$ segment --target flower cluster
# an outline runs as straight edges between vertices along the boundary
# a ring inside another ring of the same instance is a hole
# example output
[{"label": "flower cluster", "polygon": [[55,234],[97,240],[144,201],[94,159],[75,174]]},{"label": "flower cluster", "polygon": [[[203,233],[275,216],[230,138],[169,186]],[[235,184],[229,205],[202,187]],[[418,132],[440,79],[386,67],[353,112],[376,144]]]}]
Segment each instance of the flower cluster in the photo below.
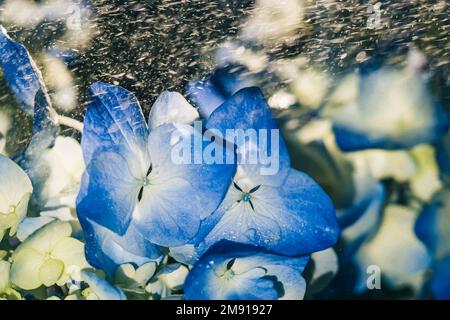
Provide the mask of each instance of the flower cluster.
[{"label": "flower cluster", "polygon": [[[91,34],[91,1],[58,0],[32,4],[31,10],[17,14],[17,8],[24,0],[2,2],[2,22],[33,29],[38,36],[42,20],[65,25],[57,47],[32,49],[34,61],[24,45],[8,36],[6,29],[0,26],[0,63],[5,96],[0,102],[0,299],[92,300],[97,299],[316,299],[349,297],[450,299],[450,205],[449,200],[450,146],[448,99],[432,85],[443,79],[435,78],[427,68],[427,56],[411,45],[402,64],[364,52],[350,58],[351,52],[334,51],[344,38],[330,40],[330,52],[313,49],[314,41],[283,56],[283,48],[294,48],[303,41],[303,31],[316,35],[314,10],[302,0],[259,0],[235,37],[214,50],[216,68],[203,77],[186,79],[185,95],[172,91],[160,92],[154,104],[142,106],[125,81],[96,82],[77,87],[70,70]],[[323,65],[323,55],[341,57],[339,72]],[[315,7],[332,15],[335,4],[318,1]],[[78,90],[86,90],[87,105],[76,106]],[[62,114],[79,109],[81,122]],[[349,58],[358,61],[350,68],[344,67]]]},{"label": "flower cluster", "polygon": [[[12,91],[34,120],[33,135],[28,145],[14,160],[1,156],[1,175],[11,175],[0,191],[6,202],[2,203],[2,233],[9,232],[3,242],[15,249],[5,255],[5,277],[4,294],[21,296],[22,291],[40,292],[43,287],[51,298],[105,298],[109,299],[136,298],[158,299],[181,295],[188,299],[302,299],[305,293],[306,283],[301,275],[312,253],[326,249],[335,244],[339,231],[334,208],[329,197],[315,181],[304,173],[292,168],[285,143],[261,91],[253,87],[242,88],[223,103],[207,116],[203,116],[178,92],[163,92],[152,106],[147,125],[138,101],[132,93],[118,86],[98,82],[91,85],[89,102],[84,120],[80,147],[76,141],[59,135],[60,118],[54,111],[39,72],[25,48],[10,38],[3,29],[0,40],[3,71]],[[217,141],[205,139],[205,130],[224,134],[228,130],[251,130],[277,132],[268,138],[263,151],[272,151],[272,144],[277,146],[278,169],[275,174],[264,175],[265,163],[227,162],[227,158],[242,159],[254,141],[238,139],[225,143],[223,151]],[[183,144],[185,152],[187,144],[189,162],[179,164],[173,161],[173,151]],[[212,146],[215,154],[213,162],[195,160],[196,151],[204,152]],[[202,120],[206,129],[193,124]],[[77,155],[71,159],[66,159],[69,153]]]}]

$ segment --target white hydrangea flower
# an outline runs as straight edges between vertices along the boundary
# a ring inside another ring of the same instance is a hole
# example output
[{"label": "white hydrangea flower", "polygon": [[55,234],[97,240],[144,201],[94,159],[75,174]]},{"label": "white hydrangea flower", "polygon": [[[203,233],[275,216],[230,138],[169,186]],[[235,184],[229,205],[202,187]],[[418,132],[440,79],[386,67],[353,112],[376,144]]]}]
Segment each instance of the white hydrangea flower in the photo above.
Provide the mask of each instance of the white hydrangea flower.
[{"label": "white hydrangea flower", "polygon": [[100,278],[95,274],[91,272],[87,271],[81,271],[81,278],[84,282],[88,284],[89,288],[83,290],[82,295],[86,300],[126,300],[126,296],[120,289],[113,286],[105,280]]},{"label": "white hydrangea flower", "polygon": [[139,266],[141,267],[136,268],[131,264],[124,264],[120,266],[116,272],[115,279],[115,284],[119,287],[131,298],[140,298],[144,297],[148,295],[145,289],[146,285],[154,275],[156,270],[157,264],[154,262],[150,262]]},{"label": "white hydrangea flower", "polygon": [[1,179],[0,188],[0,241],[3,237],[5,232],[9,229],[10,236],[14,235],[18,225],[21,221],[26,216],[28,204],[33,188],[30,180],[26,173],[14,162],[5,156],[0,155],[0,175]]},{"label": "white hydrangea flower", "polygon": [[347,153],[347,158],[355,164],[359,162],[364,162],[373,177],[379,180],[392,178],[401,183],[410,182],[413,194],[422,201],[429,201],[434,193],[438,191],[442,186],[439,176],[438,166],[436,162],[435,151],[431,145],[421,144],[409,150],[390,150],[374,149]]},{"label": "white hydrangea flower", "polygon": [[379,180],[390,178],[392,178],[399,182],[408,182],[416,173],[417,167],[413,157],[406,150],[393,150],[372,149],[356,152],[352,152],[348,154],[348,158],[354,163],[360,161],[365,162],[372,176]]},{"label": "white hydrangea flower", "polygon": [[142,286],[146,284],[155,273],[157,265],[155,262],[150,262],[136,268],[131,264],[124,264],[119,267],[116,273],[116,284],[121,284],[125,287]]},{"label": "white hydrangea flower", "polygon": [[52,216],[65,221],[73,219],[73,215],[70,209],[75,207],[75,202],[79,189],[82,174],[85,168],[80,144],[74,139],[70,137],[57,136],[54,147],[45,151],[36,164],[36,170],[43,172],[48,172],[41,197],[45,203],[45,208],[52,208],[59,207],[59,209],[45,209],[41,215]]},{"label": "white hydrangea flower", "polygon": [[71,237],[72,229],[70,223],[58,221],[54,221],[46,225],[31,235],[17,248],[12,256],[11,277],[12,283],[18,287],[27,290],[35,289],[43,285],[48,287],[56,284],[61,286],[65,284],[69,279],[74,270],[81,270],[90,266],[85,260],[84,249],[84,244],[78,240]]},{"label": "white hydrangea flower", "polygon": [[176,263],[167,266],[159,272],[153,280],[146,286],[145,290],[153,296],[162,299],[172,295],[172,291],[176,291],[182,289],[184,283],[189,271],[187,267],[181,264]]},{"label": "white hydrangea flower", "polygon": [[10,277],[10,263],[6,261],[0,261],[0,300],[4,299],[11,300],[17,300],[21,299],[21,297],[19,293],[13,289],[11,288]]}]

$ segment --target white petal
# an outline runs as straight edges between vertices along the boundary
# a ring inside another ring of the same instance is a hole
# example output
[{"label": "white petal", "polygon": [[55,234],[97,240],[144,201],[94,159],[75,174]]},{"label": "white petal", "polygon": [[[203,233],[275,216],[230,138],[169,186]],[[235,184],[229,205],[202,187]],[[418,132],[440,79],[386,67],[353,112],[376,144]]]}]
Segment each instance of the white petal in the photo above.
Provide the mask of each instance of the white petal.
[{"label": "white petal", "polygon": [[175,123],[190,124],[195,120],[199,118],[199,115],[197,111],[180,93],[176,92],[164,91],[166,92],[161,93],[151,108],[149,119],[149,128],[151,130],[163,124]]},{"label": "white petal", "polygon": [[185,266],[181,265],[179,265],[176,269],[172,270],[169,272],[163,270],[162,274],[158,275],[158,279],[160,279],[169,289],[174,290],[181,288],[184,283],[185,280],[189,271],[188,270]]},{"label": "white petal", "polygon": [[316,252],[311,255],[311,257],[314,262],[314,272],[311,281],[310,287],[314,289],[315,292],[318,292],[325,288],[325,287],[337,272],[338,270],[338,261],[336,253],[333,248],[328,248],[328,249]]},{"label": "white petal", "polygon": [[45,260],[44,255],[38,251],[32,248],[26,248],[19,251],[19,253],[16,252],[13,256],[13,262],[11,268],[11,282],[18,287],[26,290],[30,290],[35,289],[41,286],[42,282],[40,278],[39,271]]},{"label": "white petal", "polygon": [[15,209],[23,198],[26,193],[31,194],[33,189],[29,178],[25,172],[14,162],[8,158],[0,154],[0,174],[1,178],[0,189],[0,213],[6,214],[11,212],[11,209]]},{"label": "white petal", "polygon": [[43,254],[50,253],[60,240],[71,236],[72,230],[70,223],[58,221],[54,221],[46,225],[30,236],[18,247],[13,255],[13,260],[15,255],[19,254],[22,249],[31,248]]},{"label": "white petal", "polygon": [[43,227],[45,225],[53,221],[55,219],[48,217],[32,217],[28,218],[25,218],[19,225],[17,231],[17,238],[22,242],[23,242],[32,234],[36,231]]},{"label": "white petal", "polygon": [[430,257],[423,243],[418,240],[414,232],[414,226],[417,214],[413,209],[407,207],[396,205],[390,205],[386,207],[383,222],[378,232],[369,242],[362,246],[357,254],[356,258],[359,268],[360,275],[359,290],[366,288],[367,275],[366,271],[369,266],[374,265],[379,267],[384,278],[388,283],[394,286],[409,285],[416,289],[420,286],[423,280],[423,275],[430,263]]},{"label": "white petal", "polygon": [[4,292],[5,292],[6,289],[9,288],[9,282],[10,268],[10,264],[9,262],[0,260],[0,294]]}]

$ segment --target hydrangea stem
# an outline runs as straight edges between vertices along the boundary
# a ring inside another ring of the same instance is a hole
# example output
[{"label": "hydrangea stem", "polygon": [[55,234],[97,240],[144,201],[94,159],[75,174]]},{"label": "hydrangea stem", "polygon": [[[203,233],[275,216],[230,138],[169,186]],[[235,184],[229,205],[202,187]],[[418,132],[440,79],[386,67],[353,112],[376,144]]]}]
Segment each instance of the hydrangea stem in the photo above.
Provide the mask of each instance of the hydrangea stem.
[{"label": "hydrangea stem", "polygon": [[58,115],[58,123],[74,129],[80,132],[84,131],[83,130],[83,125],[81,122],[66,116]]}]

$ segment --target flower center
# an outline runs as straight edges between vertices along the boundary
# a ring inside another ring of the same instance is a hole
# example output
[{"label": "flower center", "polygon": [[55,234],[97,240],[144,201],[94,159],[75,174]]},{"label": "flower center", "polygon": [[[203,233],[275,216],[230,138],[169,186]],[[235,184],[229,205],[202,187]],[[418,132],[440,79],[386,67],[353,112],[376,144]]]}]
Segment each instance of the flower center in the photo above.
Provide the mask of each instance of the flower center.
[{"label": "flower center", "polygon": [[227,263],[225,272],[223,273],[221,277],[226,280],[229,280],[233,278],[235,274],[232,268],[236,260],[236,258],[232,258],[234,259],[230,259]]},{"label": "flower center", "polygon": [[242,195],[242,201],[246,202],[250,201],[251,197],[250,193],[244,192]]},{"label": "flower center", "polygon": [[150,181],[148,177],[145,177],[142,182],[142,186],[144,187],[150,185]]},{"label": "flower center", "polygon": [[151,184],[150,181],[149,176],[152,170],[152,164],[150,164],[150,166],[145,177],[143,178],[141,182],[141,186],[138,193],[138,201],[141,201],[143,195],[144,187],[148,186]]},{"label": "flower center", "polygon": [[229,280],[233,278],[235,274],[233,270],[232,269],[228,269],[230,270],[225,271],[222,277],[226,280]]},{"label": "flower center", "polygon": [[252,209],[254,210],[254,206],[251,199],[252,199],[252,194],[256,192],[261,186],[262,185],[258,185],[254,187],[247,191],[245,191],[234,181],[233,180],[233,184],[236,190],[238,190],[242,194],[240,199],[237,200],[237,203],[242,202],[240,201],[247,202],[248,202]]}]

